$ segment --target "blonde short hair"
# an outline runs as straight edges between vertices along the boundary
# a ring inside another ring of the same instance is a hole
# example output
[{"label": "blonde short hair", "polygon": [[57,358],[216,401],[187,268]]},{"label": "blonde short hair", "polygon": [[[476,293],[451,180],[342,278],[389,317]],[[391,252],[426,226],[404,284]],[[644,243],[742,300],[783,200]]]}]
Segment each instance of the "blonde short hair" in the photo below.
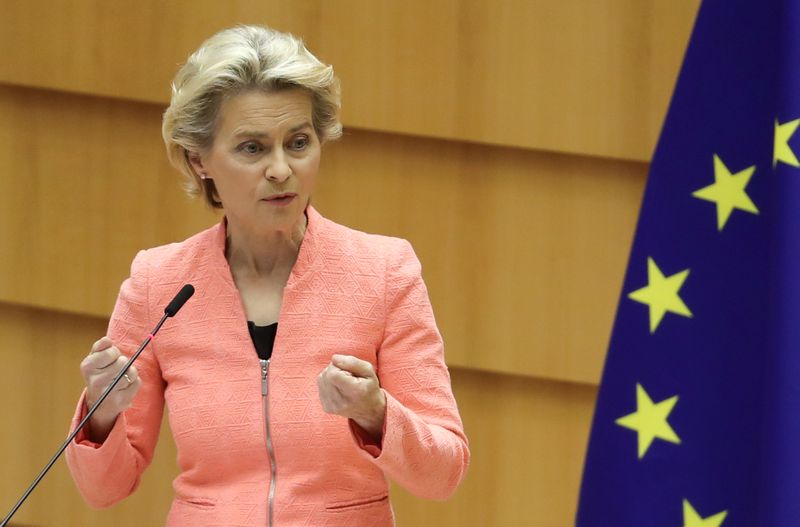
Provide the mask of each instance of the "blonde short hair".
[{"label": "blonde short hair", "polygon": [[220,106],[225,99],[252,89],[271,91],[300,87],[311,95],[313,125],[321,143],[341,137],[342,126],[338,118],[340,103],[340,87],[332,67],[321,62],[305,48],[301,40],[290,34],[259,26],[238,26],[217,33],[204,42],[178,71],[173,81],[171,101],[163,116],[162,133],[170,162],[187,178],[186,189],[190,195],[202,195],[211,207],[222,208],[213,180],[200,178],[189,162],[189,154],[207,149],[213,144]]}]

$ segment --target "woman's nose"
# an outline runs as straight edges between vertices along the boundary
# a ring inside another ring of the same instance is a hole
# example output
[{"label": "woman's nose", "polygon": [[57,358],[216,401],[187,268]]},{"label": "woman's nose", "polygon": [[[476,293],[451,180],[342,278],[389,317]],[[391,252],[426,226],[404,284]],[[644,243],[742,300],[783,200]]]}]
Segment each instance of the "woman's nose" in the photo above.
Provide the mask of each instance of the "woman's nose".
[{"label": "woman's nose", "polygon": [[291,176],[293,172],[287,161],[286,157],[278,153],[267,167],[265,171],[265,178],[271,181],[282,182]]}]

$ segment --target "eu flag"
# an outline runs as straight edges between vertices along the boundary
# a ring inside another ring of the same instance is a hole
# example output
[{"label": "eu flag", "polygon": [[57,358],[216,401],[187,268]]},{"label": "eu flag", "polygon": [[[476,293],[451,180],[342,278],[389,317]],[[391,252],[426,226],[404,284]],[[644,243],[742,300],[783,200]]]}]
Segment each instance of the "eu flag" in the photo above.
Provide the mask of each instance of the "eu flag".
[{"label": "eu flag", "polygon": [[797,156],[800,148],[800,0],[705,0],[701,6],[651,167],[601,383],[585,466],[576,524],[580,527],[800,526],[800,170]]}]

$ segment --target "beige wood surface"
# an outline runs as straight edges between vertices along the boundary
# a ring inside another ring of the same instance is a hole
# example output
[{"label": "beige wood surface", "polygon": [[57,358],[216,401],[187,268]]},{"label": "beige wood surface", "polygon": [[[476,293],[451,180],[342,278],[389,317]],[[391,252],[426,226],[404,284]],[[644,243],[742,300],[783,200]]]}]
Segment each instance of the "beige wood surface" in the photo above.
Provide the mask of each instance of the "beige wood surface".
[{"label": "beige wood surface", "polygon": [[[455,392],[470,441],[472,463],[465,481],[452,500],[442,503],[422,501],[395,487],[392,498],[400,527],[423,526],[565,526],[571,524],[576,502],[582,462],[595,393],[592,387],[456,369],[451,372]],[[0,399],[5,401],[3,417],[9,424],[0,435],[0,462],[4,477],[0,479],[0,516],[4,516],[65,437],[82,386],[78,365],[94,339],[106,329],[104,319],[66,314],[0,303],[0,347],[3,351],[4,367],[0,372]],[[62,458],[14,519],[45,527],[79,526],[86,527],[132,527],[162,525],[172,497],[171,480],[176,475],[175,448],[165,422],[153,462],[135,495],[110,509],[97,511],[88,508],[77,493]]]},{"label": "beige wood surface", "polygon": [[[626,261],[647,168],[644,164],[354,131],[326,149],[315,203],[328,217],[358,229],[411,239],[423,264],[440,326],[447,339],[449,362],[459,366],[587,383],[597,382]],[[107,315],[136,250],[182,239],[217,220],[199,201],[191,202],[183,196],[178,175],[166,164],[158,132],[160,107],[13,87],[0,87],[0,183],[14,198],[0,213],[0,300],[100,316]]]},{"label": "beige wood surface", "polygon": [[[106,322],[101,318],[80,316],[0,303],[0,345],[3,367],[0,371],[0,400],[4,401],[2,415],[6,425],[0,433],[0,466],[3,474],[0,483],[0,518],[5,515],[67,436],[72,415],[82,388],[82,380],[78,367],[93,341],[105,332]],[[93,511],[84,504],[73,484],[63,459],[58,462],[15,517],[16,521],[47,527],[79,526],[83,527],[163,525],[171,493],[170,483],[175,474],[174,447],[170,443],[168,430],[163,430],[158,459],[145,475],[140,491],[131,499],[113,509],[102,512]]]},{"label": "beige wood surface", "polygon": [[548,0],[412,1],[382,0],[303,0],[292,2],[241,0],[142,0],[134,6],[105,0],[48,0],[31,10],[29,1],[0,0],[0,49],[15,50],[0,61],[0,81],[129,99],[166,102],[175,67],[211,33],[238,23],[268,24],[303,36],[314,51],[335,66],[343,81],[345,125],[358,128],[617,158],[648,160],[652,152],[699,0],[614,0],[553,2]]},{"label": "beige wood surface", "polygon": [[422,501],[399,489],[394,489],[393,501],[398,519],[398,527],[470,526],[481,527],[566,527],[574,524],[584,454],[596,393],[593,387],[460,370],[453,371],[453,386],[471,444],[472,462],[468,476],[451,501],[445,502]]},{"label": "beige wood surface", "polygon": [[[301,35],[321,58],[333,64],[343,81],[345,138],[325,149],[315,204],[329,218],[357,229],[408,238],[418,252],[445,343],[455,390],[474,456],[466,481],[449,503],[424,502],[396,488],[392,496],[400,527],[571,526],[596,389],[635,224],[647,168],[699,0],[615,0],[550,2],[543,0],[298,0],[294,2],[251,0],[143,0],[134,4],[101,0],[46,0],[35,5],[23,0],[0,0],[0,45],[6,52],[0,63],[0,182],[7,198],[0,217],[0,397],[5,403],[2,418],[13,424],[0,433],[0,510],[7,511],[64,436],[81,386],[77,363],[100,334],[136,250],[184,238],[218,220],[216,215],[183,197],[178,175],[167,165],[160,137],[160,119],[176,67],[207,35],[236,23],[266,24]],[[171,499],[175,449],[166,426],[153,463],[136,495],[110,510],[92,511],[82,504],[62,461],[15,519],[21,523],[44,526],[161,526]]]},{"label": "beige wood surface", "polygon": [[12,200],[0,210],[0,299],[8,301],[102,316],[110,313],[120,283],[127,275],[131,259],[137,250],[176,239],[171,236],[176,230],[188,232],[215,220],[206,210],[184,199],[178,178],[168,166],[159,134],[159,107],[139,103],[129,103],[43,91],[0,86],[0,179]]}]

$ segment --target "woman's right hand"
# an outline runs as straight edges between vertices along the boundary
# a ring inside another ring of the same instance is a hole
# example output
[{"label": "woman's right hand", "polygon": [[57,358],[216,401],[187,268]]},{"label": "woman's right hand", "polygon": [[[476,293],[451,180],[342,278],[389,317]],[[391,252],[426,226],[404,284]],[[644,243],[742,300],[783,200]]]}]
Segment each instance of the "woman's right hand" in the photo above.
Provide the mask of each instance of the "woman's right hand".
[{"label": "woman's right hand", "polygon": [[[108,337],[104,336],[94,343],[88,356],[81,362],[80,369],[86,385],[86,404],[89,409],[100,397],[111,382],[126,365],[128,360],[119,350]],[[93,415],[88,424],[87,437],[95,443],[102,443],[110,432],[119,414],[131,406],[135,396],[142,384],[136,368],[132,366],[118,384]]]}]

